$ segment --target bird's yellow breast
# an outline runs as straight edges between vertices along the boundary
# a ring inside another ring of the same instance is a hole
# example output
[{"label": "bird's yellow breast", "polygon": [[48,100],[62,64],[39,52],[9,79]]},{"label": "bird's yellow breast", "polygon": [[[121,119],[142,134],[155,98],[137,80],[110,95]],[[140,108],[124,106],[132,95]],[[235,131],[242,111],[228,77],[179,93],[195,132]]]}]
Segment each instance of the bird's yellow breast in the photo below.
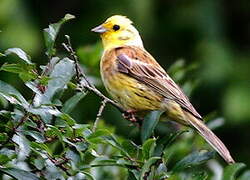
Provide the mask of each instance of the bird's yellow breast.
[{"label": "bird's yellow breast", "polygon": [[135,79],[117,71],[116,64],[116,58],[112,52],[105,52],[102,58],[100,66],[102,79],[106,89],[114,99],[120,103],[122,107],[128,110],[132,110],[131,109],[139,111],[148,110],[153,110],[160,109],[162,100],[162,98],[158,95],[151,89]]}]

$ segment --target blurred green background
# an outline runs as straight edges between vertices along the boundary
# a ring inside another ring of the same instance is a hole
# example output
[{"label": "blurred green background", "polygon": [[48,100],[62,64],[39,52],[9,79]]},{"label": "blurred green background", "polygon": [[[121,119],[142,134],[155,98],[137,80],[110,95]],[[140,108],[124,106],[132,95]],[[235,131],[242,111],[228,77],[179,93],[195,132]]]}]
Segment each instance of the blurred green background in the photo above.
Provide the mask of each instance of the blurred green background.
[{"label": "blurred green background", "polygon": [[[128,16],[134,23],[143,38],[146,49],[159,61],[162,66],[166,69],[178,59],[184,59],[187,65],[194,64],[195,68],[190,76],[197,80],[196,87],[191,96],[191,100],[200,114],[204,116],[215,111],[217,115],[225,118],[225,124],[214,132],[226,143],[236,160],[244,162],[250,165],[250,65],[250,0],[244,0],[233,1],[229,0],[192,0],[186,1],[146,0],[74,0],[70,1],[64,0],[45,1],[31,0],[0,0],[0,52],[4,52],[9,47],[20,47],[32,56],[33,61],[40,65],[46,64],[48,60],[44,53],[45,49],[43,41],[42,29],[46,28],[48,24],[56,22],[67,13],[74,14],[77,18],[64,26],[59,36],[57,47],[60,53],[64,53],[61,44],[64,40],[63,34],[70,35],[74,47],[77,51],[83,65],[87,66],[88,74],[99,83],[98,61],[101,54],[92,52],[102,48],[97,42],[101,39],[95,34],[91,33],[90,29],[101,23],[110,15],[119,14]],[[80,122],[94,121],[100,102],[96,96],[88,95],[80,104],[73,114],[74,118]],[[132,138],[136,128],[128,126],[127,122],[121,118],[121,114],[108,105],[105,111],[105,120],[116,127],[118,133]],[[15,75],[0,71],[0,79],[11,84],[21,90],[25,97],[30,98],[31,93]],[[0,59],[0,66],[4,63],[4,59]],[[97,87],[105,91],[101,84]]]}]

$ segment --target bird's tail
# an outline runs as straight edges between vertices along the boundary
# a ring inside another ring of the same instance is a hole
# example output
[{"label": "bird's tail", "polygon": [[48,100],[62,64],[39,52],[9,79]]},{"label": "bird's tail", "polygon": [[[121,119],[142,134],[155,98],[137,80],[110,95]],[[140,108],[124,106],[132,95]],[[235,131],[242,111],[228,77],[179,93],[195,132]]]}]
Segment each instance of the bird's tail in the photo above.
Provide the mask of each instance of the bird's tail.
[{"label": "bird's tail", "polygon": [[191,114],[188,112],[184,112],[185,115],[187,119],[186,119],[197,131],[198,129],[199,134],[215,149],[227,163],[235,163],[235,162],[231,156],[229,151],[223,143],[208,127],[200,120],[196,118]]}]

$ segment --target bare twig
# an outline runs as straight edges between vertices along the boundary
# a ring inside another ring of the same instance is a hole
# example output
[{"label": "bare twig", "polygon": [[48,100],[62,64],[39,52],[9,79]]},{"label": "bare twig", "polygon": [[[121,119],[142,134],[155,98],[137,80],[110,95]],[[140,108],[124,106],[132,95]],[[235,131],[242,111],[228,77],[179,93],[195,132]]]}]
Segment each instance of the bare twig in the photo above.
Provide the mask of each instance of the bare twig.
[{"label": "bare twig", "polygon": [[[62,44],[63,46],[70,55],[72,59],[73,59],[75,63],[76,72],[77,82],[79,86],[80,84],[79,89],[81,90],[86,89],[100,97],[102,99],[106,101],[106,103],[110,103],[111,104],[115,107],[120,111],[123,113],[127,111],[121,107],[115,102],[104,95],[89,81],[84,73],[81,68],[78,62],[78,59],[75,52],[74,51],[71,45],[70,38],[67,34],[65,37],[67,38],[67,44],[64,43]],[[83,77],[84,83],[80,80],[82,80]]]},{"label": "bare twig", "polygon": [[99,122],[100,118],[102,115],[102,114],[107,102],[105,98],[101,103],[101,105],[99,109],[98,113],[96,117],[96,119],[94,123],[93,127],[92,131],[93,130],[94,133],[96,129]]},{"label": "bare twig", "polygon": [[57,160],[52,157],[48,154],[47,155],[48,159],[56,166],[61,169],[69,176],[71,176],[71,175],[68,171],[68,167],[65,166],[65,164],[70,160],[64,157],[59,160]]},{"label": "bare twig", "polygon": [[[75,62],[76,78],[78,86],[78,89],[82,91],[85,90],[92,92],[98,96],[102,99],[102,102],[106,102],[100,108],[97,116],[96,121],[94,125],[93,130],[95,130],[96,123],[97,123],[99,118],[102,114],[104,108],[107,103],[111,104],[113,106],[118,109],[121,113],[125,114],[127,114],[123,117],[130,121],[136,122],[140,122],[142,120],[139,118],[135,117],[135,115],[134,114],[129,112],[123,108],[117,103],[104,95],[87,79],[87,77],[81,68],[78,62],[78,57],[77,57],[75,52],[72,47],[70,39],[71,38],[67,35],[65,35],[66,39],[67,39],[67,43],[62,43],[62,44],[65,49],[70,55],[71,57],[74,61]],[[139,121],[134,121],[135,119]],[[129,116],[126,116],[128,115],[129,113]]]},{"label": "bare twig", "polygon": [[79,82],[81,81],[81,77],[83,77],[83,78],[86,82],[89,85],[87,86],[92,86],[93,88],[93,85],[88,81],[86,76],[81,69],[81,68],[78,62],[78,57],[77,57],[75,52],[72,47],[70,37],[67,35],[65,35],[65,36],[67,40],[67,44],[64,43],[62,44],[67,51],[70,55],[72,59],[73,59],[75,63],[75,67],[77,80]]}]

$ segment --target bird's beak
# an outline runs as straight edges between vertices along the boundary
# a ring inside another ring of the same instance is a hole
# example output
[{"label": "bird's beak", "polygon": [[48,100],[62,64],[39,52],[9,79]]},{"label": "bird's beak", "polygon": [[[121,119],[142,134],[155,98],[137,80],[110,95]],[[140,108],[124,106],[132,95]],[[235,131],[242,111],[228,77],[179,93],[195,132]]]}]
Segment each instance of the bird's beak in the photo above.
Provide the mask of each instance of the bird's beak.
[{"label": "bird's beak", "polygon": [[104,27],[102,26],[104,25],[100,25],[90,30],[93,32],[98,33],[100,33],[101,34],[106,32],[108,30]]}]

